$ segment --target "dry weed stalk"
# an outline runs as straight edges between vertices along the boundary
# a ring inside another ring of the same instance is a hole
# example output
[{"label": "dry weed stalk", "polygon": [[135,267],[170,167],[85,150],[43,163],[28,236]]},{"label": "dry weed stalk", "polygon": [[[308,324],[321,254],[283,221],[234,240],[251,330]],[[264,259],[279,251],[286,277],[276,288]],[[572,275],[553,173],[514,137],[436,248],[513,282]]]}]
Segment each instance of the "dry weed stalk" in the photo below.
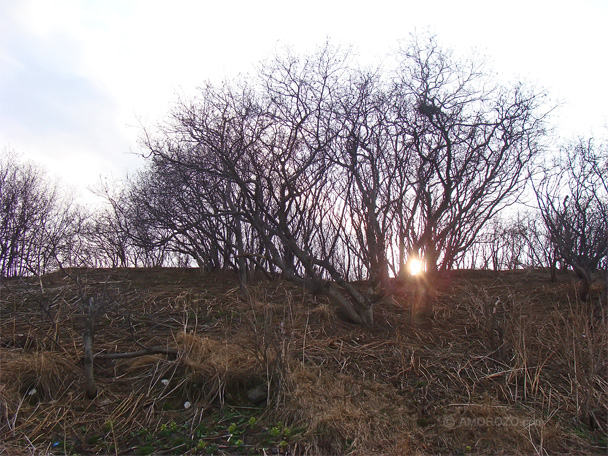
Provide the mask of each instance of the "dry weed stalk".
[{"label": "dry weed stalk", "polygon": [[84,324],[83,338],[84,354],[85,391],[88,399],[94,399],[97,395],[98,389],[94,377],[94,364],[93,347],[95,332],[95,301],[93,297],[89,297],[83,302]]},{"label": "dry weed stalk", "polygon": [[[515,287],[503,287],[493,292],[492,287],[469,289],[466,308],[474,325],[486,335],[491,357],[500,352],[493,342],[492,334],[503,336],[502,357],[496,357],[496,362],[504,367],[487,374],[484,378],[494,380],[503,379],[503,390],[510,401],[518,402],[527,407],[532,406],[542,411],[543,424],[538,435],[530,433],[530,441],[538,455],[544,453],[548,435],[557,432],[555,427],[562,417],[575,415],[590,429],[606,432],[608,424],[608,316],[604,308],[599,313],[593,304],[574,299],[567,294],[543,295],[543,300],[538,301],[524,292],[517,292]],[[504,307],[497,313],[488,311],[491,302],[500,302]],[[493,370],[492,364],[486,369]]]},{"label": "dry weed stalk", "polygon": [[568,306],[564,312],[554,312],[552,323],[552,343],[559,348],[557,353],[558,361],[565,372],[570,386],[570,392],[566,396],[574,406],[577,414],[583,423],[593,429],[598,429],[608,433],[608,315],[605,309],[601,308],[601,315],[593,314],[592,304],[568,299]]},{"label": "dry weed stalk", "polygon": [[[0,354],[2,365],[0,369],[0,413],[0,435],[5,436],[9,434],[14,437],[19,429],[29,428],[33,422],[32,418],[37,412],[41,404],[49,401],[60,400],[79,375],[73,359],[68,361],[62,353],[45,351],[24,353],[19,350],[7,350],[1,349]],[[33,438],[39,436],[35,428],[32,434]]]},{"label": "dry weed stalk", "polygon": [[505,319],[505,305],[500,296],[492,295],[489,289],[484,287],[469,285],[465,290],[465,308],[475,325],[484,332],[488,343],[488,347],[492,354],[496,354],[497,358],[502,360],[505,355],[505,327],[507,323]]},{"label": "dry weed stalk", "polygon": [[554,349],[548,349],[542,340],[547,331],[547,324],[534,310],[534,303],[526,293],[518,293],[513,289],[505,286],[499,287],[468,286],[465,307],[471,320],[486,337],[489,352],[486,356],[495,362],[495,367],[487,366],[492,371],[486,374],[483,379],[504,379],[504,386],[510,400],[514,402],[532,400],[543,397],[550,392],[550,383],[543,376],[543,371],[553,354]]},{"label": "dry weed stalk", "polygon": [[297,328],[298,326],[295,321],[294,298],[290,287],[275,289],[276,296],[271,298],[265,289],[251,289],[247,300],[249,307],[247,322],[253,337],[253,348],[265,372],[265,382],[267,386],[267,395],[269,402],[273,401],[277,409],[284,401],[286,379],[292,355],[292,350],[295,346],[293,332],[288,333],[287,328]]}]

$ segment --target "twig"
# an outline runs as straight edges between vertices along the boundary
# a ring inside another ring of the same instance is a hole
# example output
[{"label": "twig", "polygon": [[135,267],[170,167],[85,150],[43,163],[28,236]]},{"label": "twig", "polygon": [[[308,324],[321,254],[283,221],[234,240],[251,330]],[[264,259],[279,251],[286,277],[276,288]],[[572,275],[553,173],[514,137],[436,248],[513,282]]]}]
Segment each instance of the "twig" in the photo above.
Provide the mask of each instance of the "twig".
[{"label": "twig", "polygon": [[119,353],[101,353],[94,356],[94,359],[127,359],[152,354],[166,354],[164,355],[178,356],[179,350],[174,348],[161,346],[153,346],[151,347],[146,347],[141,350],[131,352]]}]

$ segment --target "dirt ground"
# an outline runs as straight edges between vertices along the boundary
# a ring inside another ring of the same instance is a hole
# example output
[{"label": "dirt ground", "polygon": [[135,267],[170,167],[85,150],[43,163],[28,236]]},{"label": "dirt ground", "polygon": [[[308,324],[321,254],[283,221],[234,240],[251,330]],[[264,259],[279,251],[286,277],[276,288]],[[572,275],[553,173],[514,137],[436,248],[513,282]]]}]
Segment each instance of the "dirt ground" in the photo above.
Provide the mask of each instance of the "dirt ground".
[{"label": "dirt ground", "polygon": [[[456,271],[417,291],[414,284],[405,284],[375,307],[374,328],[366,329],[341,320],[330,302],[288,282],[263,280],[250,285],[250,299],[242,299],[236,279],[228,275],[201,275],[197,269],[72,269],[36,279],[6,279],[0,293],[0,454],[515,454],[606,454],[608,435],[608,319],[604,308],[577,300],[575,281],[565,272],[552,283],[544,270],[490,271]],[[93,400],[85,397],[83,359],[83,299],[95,303],[94,370],[98,394]],[[433,317],[409,319],[410,305],[416,298],[433,301]]]}]

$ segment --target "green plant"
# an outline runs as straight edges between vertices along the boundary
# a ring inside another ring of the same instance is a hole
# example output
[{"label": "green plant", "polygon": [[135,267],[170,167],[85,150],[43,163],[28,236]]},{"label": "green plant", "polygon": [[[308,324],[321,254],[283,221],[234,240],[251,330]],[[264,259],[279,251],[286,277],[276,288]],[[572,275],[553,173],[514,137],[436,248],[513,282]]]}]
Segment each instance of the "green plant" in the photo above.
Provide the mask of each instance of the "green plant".
[{"label": "green plant", "polygon": [[105,422],[102,427],[102,430],[107,433],[111,431],[113,431],[112,430],[114,426],[113,422],[110,420],[109,420]]},{"label": "green plant", "polygon": [[137,449],[136,452],[137,455],[148,455],[152,454],[155,450],[155,447],[152,445],[145,445],[147,446],[142,446]]},{"label": "green plant", "polygon": [[93,435],[86,437],[86,438],[85,442],[89,445],[95,445],[101,440],[101,436],[97,435]]},{"label": "green plant", "polygon": [[205,424],[201,423],[200,425],[196,427],[194,431],[194,435],[196,438],[200,438],[207,437],[209,430]]},{"label": "green plant", "polygon": [[417,425],[421,427],[425,427],[429,425],[429,421],[425,418],[421,418],[423,417],[417,419]]},{"label": "green plant", "polygon": [[209,455],[217,453],[217,452],[219,448],[216,444],[211,444],[213,445],[208,445],[206,448],[206,454],[210,454]]},{"label": "green plant", "polygon": [[168,424],[163,424],[161,425],[159,430],[159,434],[164,437],[168,437],[175,433],[179,431],[179,427],[175,421],[172,421]]},{"label": "green plant", "polygon": [[267,443],[283,448],[287,446],[293,434],[297,433],[298,430],[293,430],[289,427],[284,425],[282,422],[278,422],[275,426],[270,427],[267,431],[267,437],[263,440]]},{"label": "green plant", "polygon": [[279,437],[281,434],[281,429],[277,426],[270,428],[269,433],[270,435],[275,438]]},{"label": "green plant", "polygon": [[133,434],[141,438],[147,438],[151,436],[150,431],[146,428],[142,428],[140,429],[134,433]]},{"label": "green plant", "polygon": [[173,446],[174,452],[179,450],[181,455],[182,452],[183,454],[183,447],[185,447],[189,448],[193,446],[193,442],[188,438],[186,436],[180,435],[176,435],[171,437],[170,444],[172,448]]}]

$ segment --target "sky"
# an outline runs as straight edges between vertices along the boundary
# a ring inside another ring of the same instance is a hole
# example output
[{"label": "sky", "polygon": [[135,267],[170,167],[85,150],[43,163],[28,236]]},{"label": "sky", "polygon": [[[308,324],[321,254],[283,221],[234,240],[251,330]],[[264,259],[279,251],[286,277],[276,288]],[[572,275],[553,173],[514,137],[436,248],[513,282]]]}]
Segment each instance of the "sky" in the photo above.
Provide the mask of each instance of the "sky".
[{"label": "sky", "polygon": [[85,199],[101,177],[119,179],[143,166],[138,140],[144,127],[153,127],[164,118],[178,97],[190,94],[207,81],[218,82],[254,71],[256,65],[285,45],[303,53],[329,40],[332,44],[351,46],[362,63],[379,63],[413,33],[436,33],[439,43],[461,55],[471,52],[487,57],[490,67],[504,80],[520,80],[548,91],[552,100],[560,105],[553,118],[557,136],[568,140],[578,136],[608,137],[608,89],[605,82],[608,74],[608,0],[513,0],[506,2],[483,0],[370,1],[310,0],[303,2],[271,0],[170,0],[0,0],[0,154],[10,150],[36,162],[74,190],[78,198]]}]

